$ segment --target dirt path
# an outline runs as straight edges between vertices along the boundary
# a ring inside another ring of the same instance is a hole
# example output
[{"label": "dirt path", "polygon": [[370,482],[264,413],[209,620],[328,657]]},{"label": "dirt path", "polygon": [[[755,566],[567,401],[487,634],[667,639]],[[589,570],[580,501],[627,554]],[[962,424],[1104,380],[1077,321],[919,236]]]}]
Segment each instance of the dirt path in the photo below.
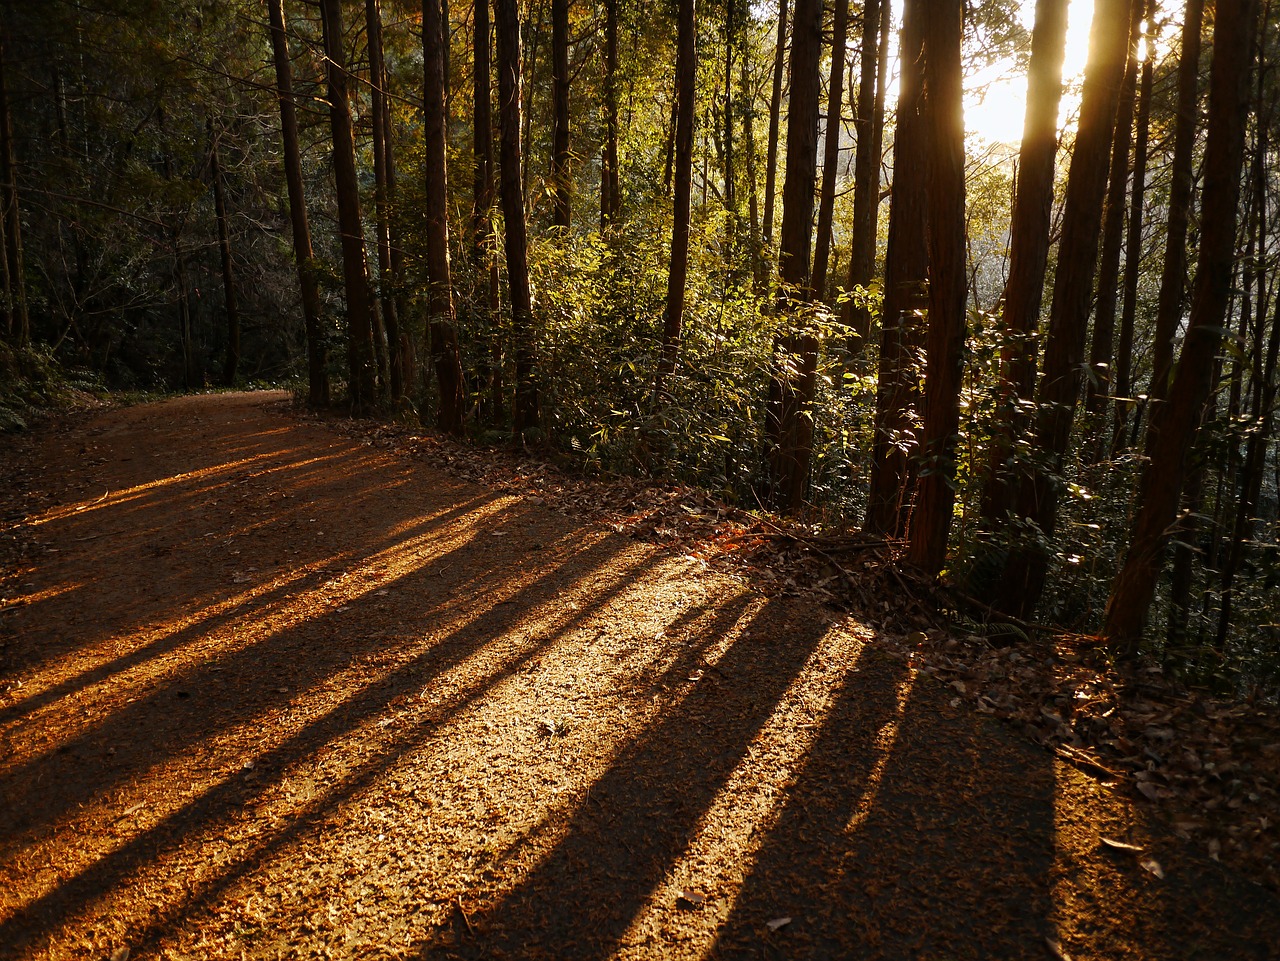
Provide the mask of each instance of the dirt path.
[{"label": "dirt path", "polygon": [[798,598],[763,598],[741,582],[547,508],[538,497],[497,493],[287,414],[278,394],[200,396],[99,414],[61,430],[3,442],[4,524],[11,529],[0,615],[0,957],[9,958],[1065,958],[1263,958],[1280,956],[1280,904],[1274,896],[1192,852],[1135,806],[958,703],[945,686],[878,647],[871,631]]}]

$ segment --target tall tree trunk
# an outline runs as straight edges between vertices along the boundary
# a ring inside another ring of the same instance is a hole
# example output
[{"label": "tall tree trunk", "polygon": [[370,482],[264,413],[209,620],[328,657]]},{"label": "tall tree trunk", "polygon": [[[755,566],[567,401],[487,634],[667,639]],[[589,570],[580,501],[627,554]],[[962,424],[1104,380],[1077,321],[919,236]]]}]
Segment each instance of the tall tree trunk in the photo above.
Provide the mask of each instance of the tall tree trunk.
[{"label": "tall tree trunk", "polygon": [[1210,390],[1230,289],[1247,111],[1247,80],[1254,60],[1255,0],[1224,0],[1217,7],[1204,177],[1205,181],[1199,265],[1194,284],[1191,320],[1166,406],[1155,412],[1148,426],[1149,461],[1140,486],[1138,513],[1134,520],[1130,546],[1108,602],[1102,635],[1123,657],[1136,655],[1161,564],[1164,543],[1176,513],[1185,463]]},{"label": "tall tree trunk", "polygon": [[[1137,83],[1137,46],[1140,41],[1143,5],[1136,1],[1133,6],[1127,62],[1121,84],[1111,155],[1109,182],[1102,232],[1094,326],[1089,358],[1090,375],[1086,380],[1086,408],[1091,414],[1100,415],[1105,408],[1108,397],[1112,394],[1115,320],[1120,276],[1120,261],[1125,221],[1130,152]],[[1094,455],[1100,458],[1106,449],[1099,433],[1092,445]]]},{"label": "tall tree trunk", "polygon": [[402,397],[404,388],[400,355],[400,329],[396,290],[397,285],[392,258],[390,176],[392,146],[391,141],[388,76],[383,55],[382,26],[379,0],[366,0],[367,47],[369,52],[373,148],[375,183],[375,218],[381,313],[386,339],[389,396],[394,403]]},{"label": "tall tree trunk", "polygon": [[812,276],[813,298],[819,301],[828,302],[827,276],[832,240],[832,224],[841,135],[848,12],[848,0],[835,0],[832,49],[826,121],[824,137],[824,158]]},{"label": "tall tree trunk", "polygon": [[209,155],[223,287],[227,342],[222,378],[224,385],[229,387],[234,385],[240,361],[241,351],[240,337],[241,326],[236,291],[222,168],[219,157],[217,136],[211,118],[207,123],[209,139]]},{"label": "tall tree trunk", "polygon": [[754,98],[750,93],[748,69],[749,57],[745,47],[740,58],[740,87],[744,92],[742,107],[742,121],[745,171],[747,187],[749,227],[749,236],[753,289],[759,293],[767,283],[767,264],[762,252],[759,200],[757,186],[757,168],[756,143],[754,133]]},{"label": "tall tree trunk", "polygon": [[494,195],[491,58],[490,54],[491,34],[488,0],[475,0],[474,10],[473,129],[474,174],[472,223],[473,239],[472,253],[473,271],[477,281],[476,302],[482,303],[489,340],[487,367],[490,417],[493,423],[499,422],[504,415],[503,347],[498,315],[500,310],[498,265],[492,247]]},{"label": "tall tree trunk", "polygon": [[24,347],[30,341],[30,324],[25,279],[25,270],[12,118],[5,79],[7,36],[0,17],[0,208],[0,215],[4,220],[4,255],[6,263],[7,283],[5,308],[7,312],[6,325],[10,341]]},{"label": "tall tree trunk", "polygon": [[333,149],[333,162],[347,306],[350,385],[349,390],[353,413],[359,415],[371,411],[376,401],[374,371],[373,312],[354,153],[354,140],[348,93],[348,77],[345,58],[341,0],[320,0],[323,21]]},{"label": "tall tree trunk", "polygon": [[674,164],[674,205],[671,250],[661,352],[655,380],[655,392],[660,398],[666,378],[674,371],[682,333],[689,245],[696,74],[696,21],[695,0],[679,0],[677,28],[675,157]]},{"label": "tall tree trunk", "polygon": [[[1036,438],[1040,458],[1021,485],[1018,496],[1018,513],[1039,528],[1046,537],[1052,537],[1056,526],[1060,476],[1080,393],[1081,371],[1096,264],[1097,244],[1109,171],[1108,164],[1120,84],[1125,68],[1133,0],[1097,0],[1075,144],[1068,177],[1043,372],[1037,395],[1038,408]],[[1028,615],[1041,598],[1050,557],[1039,539],[1016,544],[1010,551],[998,606],[1020,616]]]},{"label": "tall tree trunk", "polygon": [[929,575],[937,575],[944,565],[954,503],[955,462],[966,328],[967,264],[965,193],[965,158],[961,48],[963,29],[963,0],[936,0],[931,6],[924,37],[926,107],[932,135],[929,169],[928,231],[929,249],[929,309],[921,471],[917,504],[911,526],[908,560]]},{"label": "tall tree trunk", "polygon": [[1175,121],[1166,231],[1166,248],[1159,292],[1155,330],[1152,351],[1152,378],[1148,394],[1154,400],[1164,399],[1168,390],[1173,353],[1173,344],[1182,316],[1187,265],[1186,238],[1191,205],[1198,96],[1198,85],[1204,0],[1186,0],[1178,72],[1177,112]]},{"label": "tall tree trunk", "polygon": [[728,216],[729,250],[728,259],[731,263],[735,259],[734,246],[736,236],[738,211],[737,206],[735,165],[734,160],[734,133],[733,116],[734,112],[733,83],[733,59],[736,33],[735,0],[726,0],[726,11],[724,37],[725,43],[723,121],[723,164],[724,186],[723,201]]},{"label": "tall tree trunk", "polygon": [[915,412],[919,399],[919,375],[915,360],[923,340],[920,314],[928,307],[927,182],[927,173],[918,158],[930,156],[930,133],[924,114],[924,63],[922,53],[926,19],[925,0],[908,0],[904,5],[900,52],[901,73],[896,126],[888,240],[870,485],[864,528],[868,533],[898,537],[905,533],[914,482]]},{"label": "tall tree trunk", "polygon": [[767,145],[766,178],[763,218],[763,244],[768,255],[772,249],[778,149],[783,83],[786,66],[786,47],[788,8],[788,0],[779,0],[779,5],[773,79],[770,107],[769,136]]},{"label": "tall tree trunk", "polygon": [[1057,137],[1057,121],[1062,89],[1062,67],[1065,54],[1068,0],[1037,0],[1028,75],[1028,91],[1011,230],[1009,275],[1004,294],[1001,358],[1001,401],[987,465],[980,511],[988,529],[997,529],[1015,506],[1016,485],[1011,463],[1014,441],[1028,430],[1030,421],[1027,411],[1033,398],[1037,365],[1036,335],[1042,303],[1049,250]]},{"label": "tall tree trunk", "polygon": [[424,77],[425,218],[427,231],[428,303],[428,323],[430,350],[439,388],[438,426],[449,433],[461,435],[463,424],[463,380],[455,323],[449,250],[447,181],[445,133],[445,24],[440,0],[422,0]]},{"label": "tall tree trunk", "polygon": [[770,391],[770,472],[774,503],[786,511],[796,510],[802,505],[811,460],[818,343],[809,325],[808,306],[812,293],[810,262],[819,115],[823,0],[795,0],[790,63],[786,171],[783,193],[783,211],[779,250],[779,305],[786,331],[775,341]]},{"label": "tall tree trunk", "polygon": [[601,190],[601,223],[602,231],[616,225],[621,208],[618,147],[619,120],[617,75],[618,69],[618,0],[605,0],[604,97],[605,140],[602,158],[603,162]]},{"label": "tall tree trunk", "polygon": [[296,112],[292,87],[292,71],[285,30],[282,0],[268,0],[268,6],[282,130],[283,159],[288,193],[295,262],[297,269],[308,354],[308,402],[313,407],[327,406],[329,399],[329,387],[326,352],[321,324],[320,300],[313,263],[313,253],[302,179]]},{"label": "tall tree trunk", "polygon": [[570,99],[569,76],[568,0],[551,0],[552,24],[552,68],[554,115],[553,132],[552,181],[554,188],[553,225],[567,231],[570,225],[571,208],[570,151]]},{"label": "tall tree trunk", "polygon": [[529,274],[521,153],[521,48],[518,0],[495,0],[495,20],[499,79],[500,149],[501,176],[500,188],[504,219],[504,234],[515,359],[515,397],[513,427],[517,434],[539,422],[538,393],[535,377],[536,359]]},{"label": "tall tree trunk", "polygon": [[1128,410],[1132,402],[1132,357],[1141,261],[1150,118],[1154,73],[1154,23],[1158,0],[1148,0],[1145,19],[1148,25],[1147,44],[1138,96],[1133,172],[1126,243],[1121,320],[1116,353],[1116,400],[1114,409],[1112,450],[1117,453],[1123,445]]},{"label": "tall tree trunk", "polygon": [[[880,158],[883,124],[888,28],[892,16],[890,0],[865,0],[863,11],[860,70],[855,119],[856,138],[853,224],[850,253],[849,290],[868,287],[874,274],[880,185]],[[850,300],[844,308],[844,321],[850,332],[847,341],[848,353],[855,358],[863,350],[871,334],[871,310]]]}]

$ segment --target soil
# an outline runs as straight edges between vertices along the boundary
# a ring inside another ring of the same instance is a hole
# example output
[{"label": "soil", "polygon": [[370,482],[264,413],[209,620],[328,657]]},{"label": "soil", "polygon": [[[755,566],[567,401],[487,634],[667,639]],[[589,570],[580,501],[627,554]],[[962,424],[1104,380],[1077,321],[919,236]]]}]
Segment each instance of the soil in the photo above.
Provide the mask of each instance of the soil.
[{"label": "soil", "polygon": [[0,958],[1124,958],[1280,958],[1280,899],[1233,866],[1217,862],[1153,811],[957,696],[954,683],[854,616],[705,564],[697,551],[646,543],[572,498],[550,499],[531,473],[498,485],[291,411],[283,393],[201,395],[94,413],[2,443],[4,571],[0,604]]}]

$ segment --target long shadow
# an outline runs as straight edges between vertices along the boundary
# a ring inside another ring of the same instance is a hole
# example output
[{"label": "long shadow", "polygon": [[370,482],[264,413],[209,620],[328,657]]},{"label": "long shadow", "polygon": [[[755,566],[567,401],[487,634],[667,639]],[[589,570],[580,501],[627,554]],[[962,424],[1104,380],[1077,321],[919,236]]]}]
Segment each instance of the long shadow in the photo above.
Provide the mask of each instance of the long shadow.
[{"label": "long shadow", "polygon": [[[590,803],[583,803],[551,853],[504,898],[472,919],[481,937],[464,948],[469,956],[605,958],[611,954],[653,888],[685,851],[700,822],[824,634],[826,627],[817,623],[798,625],[784,613],[786,601],[767,601],[715,664],[725,683],[698,685],[665,716],[618,753],[608,770],[591,786]],[[762,681],[751,686],[733,684],[733,678],[749,672]]]}]

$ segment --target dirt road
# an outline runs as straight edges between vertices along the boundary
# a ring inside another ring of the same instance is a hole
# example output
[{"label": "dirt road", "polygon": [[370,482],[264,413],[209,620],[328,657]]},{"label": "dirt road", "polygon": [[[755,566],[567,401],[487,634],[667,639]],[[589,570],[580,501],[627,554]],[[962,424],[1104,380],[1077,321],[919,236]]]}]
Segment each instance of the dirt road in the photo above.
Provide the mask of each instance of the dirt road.
[{"label": "dirt road", "polygon": [[961,704],[941,682],[879,646],[873,631],[800,598],[764,597],[742,582],[547,507],[537,492],[498,492],[288,413],[283,394],[217,394],[107,411],[2,443],[7,558],[0,617],[0,958],[1074,958],[1278,958],[1280,906],[1275,897],[1188,848],[1137,806]]}]

